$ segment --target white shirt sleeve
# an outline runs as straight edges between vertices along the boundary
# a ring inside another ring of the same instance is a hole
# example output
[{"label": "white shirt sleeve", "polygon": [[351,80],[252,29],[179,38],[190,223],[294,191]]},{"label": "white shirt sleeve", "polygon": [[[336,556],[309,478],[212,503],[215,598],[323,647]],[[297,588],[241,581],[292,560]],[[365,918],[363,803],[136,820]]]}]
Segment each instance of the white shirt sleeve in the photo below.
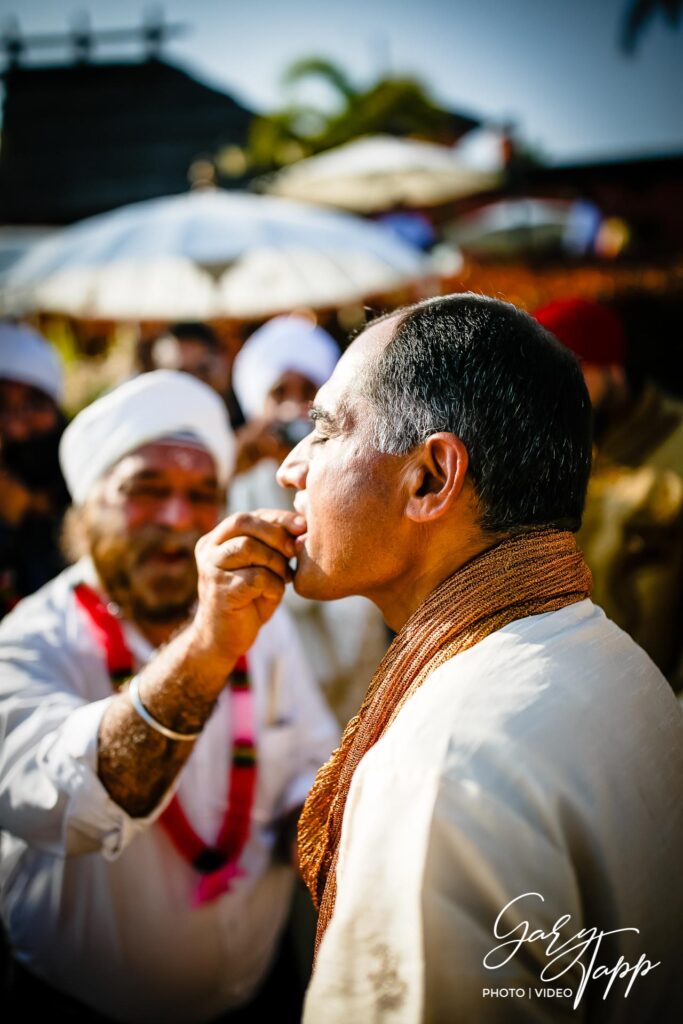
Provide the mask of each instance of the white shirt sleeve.
[{"label": "white shirt sleeve", "polygon": [[100,721],[114,695],[90,702],[83,696],[84,682],[80,674],[89,661],[82,650],[74,652],[73,637],[66,637],[63,620],[40,595],[21,604],[0,626],[0,821],[2,828],[32,846],[60,857],[100,851],[108,858],[115,858],[138,832],[148,826],[164,808],[162,802],[148,818],[131,818],[110,797],[97,775],[97,746]]}]

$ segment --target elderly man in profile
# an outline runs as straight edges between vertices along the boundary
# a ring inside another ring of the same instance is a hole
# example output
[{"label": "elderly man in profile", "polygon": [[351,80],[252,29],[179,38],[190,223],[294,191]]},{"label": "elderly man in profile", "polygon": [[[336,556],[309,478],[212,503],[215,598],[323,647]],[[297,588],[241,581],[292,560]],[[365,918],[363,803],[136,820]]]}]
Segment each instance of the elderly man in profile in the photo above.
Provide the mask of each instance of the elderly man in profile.
[{"label": "elderly man in profile", "polygon": [[74,1020],[209,1022],[248,1002],[268,969],[288,908],[293,874],[288,859],[274,854],[336,738],[334,723],[317,692],[293,630],[279,606],[300,524],[294,512],[234,516],[220,522],[233,445],[222,401],[208,387],[185,374],[159,370],[130,381],[87,407],[64,433],[61,461],[75,504],[68,530],[81,559],[9,615],[0,628],[0,732],[4,737],[0,767],[0,819],[2,826],[2,915],[15,958],[15,1004],[24,1016],[41,1007]]},{"label": "elderly man in profile", "polygon": [[305,1024],[456,1024],[540,1021],[680,1021],[680,954],[682,833],[683,719],[671,690],[648,656],[590,601],[590,574],[575,544],[591,463],[591,413],[582,373],[573,356],[532,319],[513,306],[481,296],[461,295],[431,300],[374,322],[349,348],[313,405],[314,432],[294,449],[278,473],[308,524],[297,540],[296,590],[316,600],[363,594],[376,603],[397,635],[371,683],[364,703],[310,792],[299,826],[299,863],[320,911],[317,960],[306,1002]]}]

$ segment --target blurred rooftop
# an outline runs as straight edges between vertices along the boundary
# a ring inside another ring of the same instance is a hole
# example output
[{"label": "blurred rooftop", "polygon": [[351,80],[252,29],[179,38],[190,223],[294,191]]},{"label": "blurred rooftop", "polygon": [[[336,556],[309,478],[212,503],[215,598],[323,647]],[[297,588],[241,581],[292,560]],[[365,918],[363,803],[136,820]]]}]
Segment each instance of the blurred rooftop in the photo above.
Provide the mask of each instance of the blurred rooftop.
[{"label": "blurred rooftop", "polygon": [[6,89],[0,169],[0,220],[6,224],[63,224],[131,202],[188,190],[188,171],[195,160],[212,155],[220,146],[245,144],[253,113],[226,93],[201,84],[184,71],[154,56],[141,62],[75,63],[66,66],[28,67],[10,65],[4,75]]}]

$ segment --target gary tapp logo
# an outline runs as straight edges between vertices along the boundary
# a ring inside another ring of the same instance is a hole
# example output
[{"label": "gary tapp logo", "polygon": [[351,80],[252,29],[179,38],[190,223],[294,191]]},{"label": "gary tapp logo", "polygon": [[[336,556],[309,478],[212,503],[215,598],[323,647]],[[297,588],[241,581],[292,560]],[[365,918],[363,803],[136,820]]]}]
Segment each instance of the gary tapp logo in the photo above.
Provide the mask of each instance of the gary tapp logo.
[{"label": "gary tapp logo", "polygon": [[[527,919],[506,930],[504,920],[506,913],[514,906],[524,901],[545,901],[541,893],[529,892],[514,898],[502,909],[494,924],[493,931],[494,938],[502,941],[488,952],[482,962],[486,969],[494,971],[509,964],[525,944],[543,942],[546,962],[540,973],[541,987],[496,989],[486,987],[482,993],[485,998],[572,998],[575,1010],[579,1005],[589,981],[604,979],[605,987],[602,998],[606,999],[618,979],[625,982],[623,997],[627,998],[637,978],[644,977],[661,963],[652,963],[643,953],[635,964],[631,964],[621,955],[615,964],[602,963],[600,956],[601,945],[605,937],[627,932],[639,933],[639,929],[634,927],[603,931],[594,927],[582,929],[567,938],[560,933],[571,923],[571,914],[560,915],[549,931],[533,929]],[[580,975],[580,981],[576,992],[562,985],[561,980],[572,968]]]}]

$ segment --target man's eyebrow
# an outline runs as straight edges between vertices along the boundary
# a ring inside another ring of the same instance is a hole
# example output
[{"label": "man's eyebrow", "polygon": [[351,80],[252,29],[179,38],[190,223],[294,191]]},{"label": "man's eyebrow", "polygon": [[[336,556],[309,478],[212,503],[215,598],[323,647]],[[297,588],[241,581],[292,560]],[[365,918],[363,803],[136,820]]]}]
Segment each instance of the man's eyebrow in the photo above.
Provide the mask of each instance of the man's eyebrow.
[{"label": "man's eyebrow", "polygon": [[149,468],[141,469],[132,473],[128,479],[135,482],[140,481],[155,479],[161,475],[160,471]]},{"label": "man's eyebrow", "polygon": [[[128,479],[128,483],[133,483],[158,480],[163,477],[163,471],[150,468],[145,468],[134,472]],[[199,486],[214,487],[219,486],[219,482],[215,474],[209,473],[203,477],[198,482]]]},{"label": "man's eyebrow", "polygon": [[339,424],[333,413],[319,405],[313,404],[308,412],[310,417],[314,422],[321,421],[333,428],[338,428]]}]

